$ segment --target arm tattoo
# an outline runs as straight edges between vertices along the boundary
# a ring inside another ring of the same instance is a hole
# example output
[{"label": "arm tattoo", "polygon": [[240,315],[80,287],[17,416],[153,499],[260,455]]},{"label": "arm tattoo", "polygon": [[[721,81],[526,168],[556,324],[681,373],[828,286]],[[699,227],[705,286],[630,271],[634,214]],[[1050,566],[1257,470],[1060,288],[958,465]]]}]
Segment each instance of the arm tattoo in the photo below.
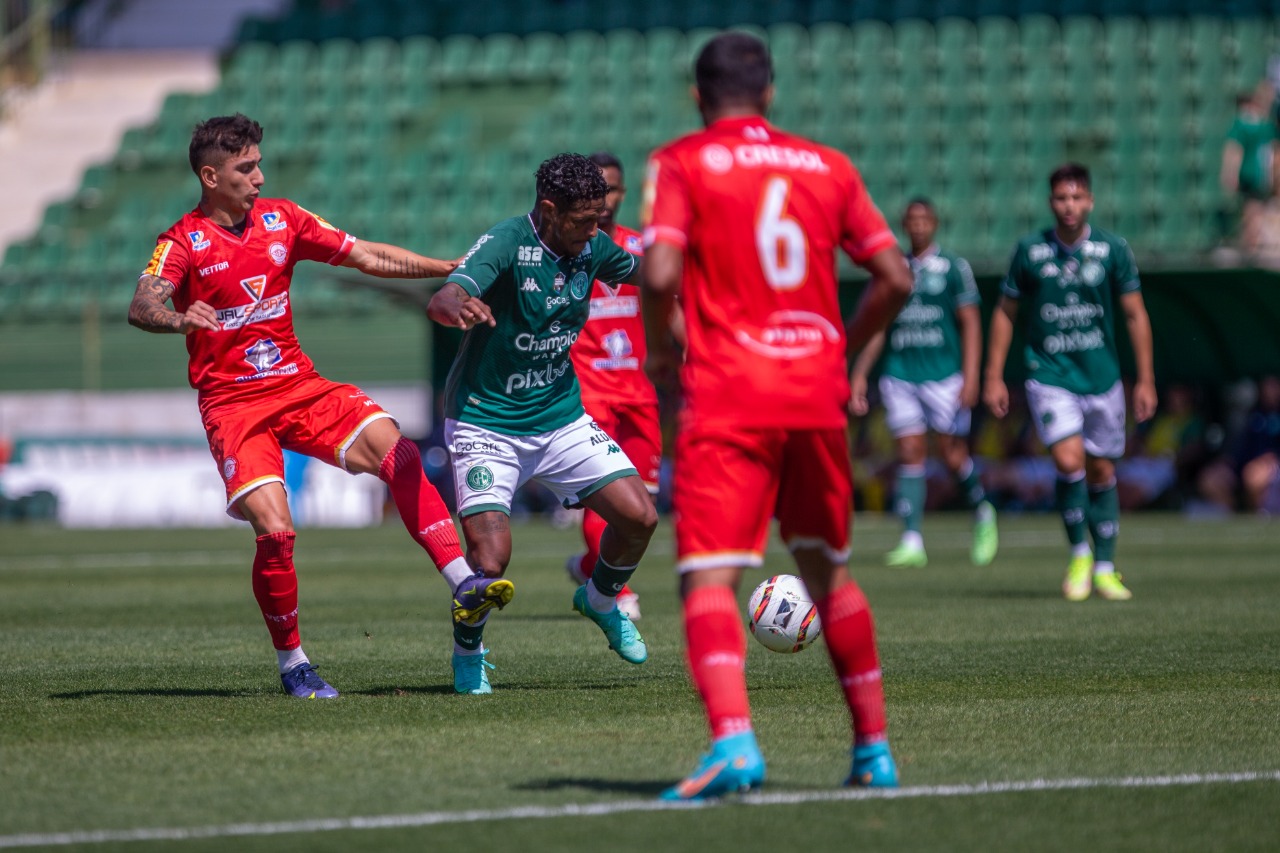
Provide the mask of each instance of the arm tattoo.
[{"label": "arm tattoo", "polygon": [[407,256],[396,257],[385,250],[379,249],[374,254],[374,261],[373,266],[375,271],[388,277],[416,278],[425,277],[426,273],[425,268],[415,260]]},{"label": "arm tattoo", "polygon": [[166,307],[165,303],[171,296],[175,288],[170,282],[155,276],[144,275],[139,280],[136,292],[129,309],[128,320],[130,324],[146,331],[158,333],[177,332],[181,330],[182,315]]}]

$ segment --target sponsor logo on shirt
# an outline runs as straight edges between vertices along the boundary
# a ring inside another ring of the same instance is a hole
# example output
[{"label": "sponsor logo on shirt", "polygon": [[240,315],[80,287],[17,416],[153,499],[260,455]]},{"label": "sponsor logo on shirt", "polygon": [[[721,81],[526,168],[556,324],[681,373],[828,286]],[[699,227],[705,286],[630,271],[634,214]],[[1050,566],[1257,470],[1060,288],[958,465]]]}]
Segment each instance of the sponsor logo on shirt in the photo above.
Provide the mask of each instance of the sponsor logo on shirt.
[{"label": "sponsor logo on shirt", "polygon": [[453,449],[454,454],[463,455],[470,453],[495,453],[499,452],[499,447],[495,442],[482,440],[469,440],[455,442]]},{"label": "sponsor logo on shirt", "polygon": [[643,241],[641,236],[632,234],[625,236],[622,246],[628,253],[637,254],[641,252],[643,248]]},{"label": "sponsor logo on shirt", "polygon": [[634,348],[625,330],[615,329],[603,337],[602,344],[609,358],[592,359],[591,366],[594,370],[602,371],[635,370],[639,368],[638,359],[632,356]]},{"label": "sponsor logo on shirt", "polygon": [[711,143],[701,148],[700,159],[704,167],[714,174],[725,174],[735,167],[750,169],[768,168],[822,174],[830,173],[830,167],[823,159],[821,152],[809,149],[800,149],[764,142],[746,142],[734,146],[732,150],[719,143]]},{"label": "sponsor logo on shirt", "polygon": [[274,242],[269,246],[268,253],[273,263],[279,266],[283,266],[287,260],[288,250],[284,244],[279,242]]},{"label": "sponsor logo on shirt", "polygon": [[776,359],[792,359],[812,356],[839,342],[841,333],[830,321],[818,314],[804,311],[777,311],[770,315],[763,326],[753,330],[739,329],[735,332],[736,341],[745,348],[765,357]]},{"label": "sponsor logo on shirt", "polygon": [[287,227],[287,222],[281,218],[279,212],[266,212],[261,215],[261,219],[266,230],[272,232],[283,230]]},{"label": "sponsor logo on shirt", "polygon": [[245,361],[259,373],[263,373],[278,364],[282,359],[282,355],[277,345],[271,339],[260,339],[245,350]]},{"label": "sponsor logo on shirt", "polygon": [[210,241],[205,236],[203,230],[195,230],[188,233],[194,251],[200,251],[206,249],[211,245]]},{"label": "sponsor logo on shirt", "polygon": [[169,252],[173,245],[172,241],[166,240],[161,240],[157,244],[149,261],[143,272],[144,275],[159,276],[162,271]]},{"label": "sponsor logo on shirt", "polygon": [[565,275],[561,272],[557,272],[553,281],[553,288],[556,294],[560,294],[564,288],[566,281]]},{"label": "sponsor logo on shirt", "polygon": [[1055,250],[1049,245],[1045,243],[1031,245],[1028,250],[1028,260],[1032,263],[1038,263],[1054,256]]},{"label": "sponsor logo on shirt", "polygon": [[519,246],[517,256],[517,265],[522,266],[534,266],[541,265],[543,258],[543,248],[539,246],[532,247],[528,246]]},{"label": "sponsor logo on shirt", "polygon": [[241,280],[241,286],[255,302],[261,300],[265,288],[266,280],[266,275],[259,275]]},{"label": "sponsor logo on shirt", "polygon": [[566,359],[557,364],[550,364],[542,369],[535,369],[508,375],[506,382],[506,393],[510,395],[517,390],[533,388],[546,387],[552,384],[571,369],[571,363]]},{"label": "sponsor logo on shirt", "polygon": [[487,242],[493,238],[492,235],[486,234],[480,237],[477,241],[465,255],[459,263],[457,269],[461,269],[465,268],[467,261]]},{"label": "sponsor logo on shirt", "polygon": [[200,268],[198,272],[201,277],[205,277],[218,272],[223,271],[229,268],[229,262],[225,261],[222,261],[206,267]]},{"label": "sponsor logo on shirt", "polygon": [[216,317],[223,330],[235,330],[254,323],[263,322],[280,317],[286,314],[289,306],[287,293],[283,293],[246,305],[216,310]]},{"label": "sponsor logo on shirt", "polygon": [[590,302],[589,315],[589,320],[635,317],[639,315],[639,299],[633,295],[626,296],[617,296],[593,298]]},{"label": "sponsor logo on shirt", "polygon": [[521,288],[522,292],[538,292],[540,288],[538,286],[536,282],[533,278],[529,277],[524,279]]}]

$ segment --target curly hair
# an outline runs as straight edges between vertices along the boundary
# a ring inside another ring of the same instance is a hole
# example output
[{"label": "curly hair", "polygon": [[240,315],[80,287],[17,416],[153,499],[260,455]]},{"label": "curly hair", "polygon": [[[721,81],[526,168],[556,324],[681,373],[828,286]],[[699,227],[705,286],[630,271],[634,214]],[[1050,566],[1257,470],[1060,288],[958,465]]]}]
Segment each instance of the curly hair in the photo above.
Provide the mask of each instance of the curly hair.
[{"label": "curly hair", "polygon": [[572,153],[561,153],[543,162],[536,172],[536,186],[537,200],[549,199],[560,209],[573,209],[582,203],[602,199],[608,194],[608,187],[600,167],[583,155]]},{"label": "curly hair", "polygon": [[250,146],[260,144],[264,132],[260,124],[240,113],[231,116],[219,116],[210,118],[194,127],[189,149],[189,159],[192,169],[198,175],[201,168],[206,165],[218,166],[229,157],[236,155]]}]

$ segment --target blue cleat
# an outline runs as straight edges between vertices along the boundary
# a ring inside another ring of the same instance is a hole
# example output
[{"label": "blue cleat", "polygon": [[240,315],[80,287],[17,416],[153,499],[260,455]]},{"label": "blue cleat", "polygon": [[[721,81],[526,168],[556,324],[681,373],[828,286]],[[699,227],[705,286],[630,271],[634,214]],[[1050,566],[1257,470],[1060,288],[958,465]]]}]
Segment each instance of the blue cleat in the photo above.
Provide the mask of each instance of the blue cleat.
[{"label": "blue cleat", "polygon": [[647,659],[647,646],[628,615],[617,607],[607,613],[597,613],[589,604],[587,596],[587,588],[585,584],[577,589],[573,597],[573,609],[595,622],[605,634],[610,648],[626,661],[633,664],[643,664]]},{"label": "blue cleat", "polygon": [[765,777],[765,763],[753,733],[749,731],[721,738],[713,742],[710,752],[703,756],[698,766],[691,775],[661,794],[660,799],[670,801],[685,801],[710,799],[733,793],[744,792],[760,787]]},{"label": "blue cleat", "polygon": [[489,651],[486,647],[479,654],[464,655],[454,652],[452,656],[452,666],[454,674],[454,688],[457,693],[474,695],[491,694],[492,690],[486,670],[497,669],[494,665],[484,660]]},{"label": "blue cleat", "polygon": [[339,696],[338,691],[322,679],[318,674],[315,667],[309,662],[305,662],[280,675],[284,691],[291,696],[304,699],[329,698],[335,698]]},{"label": "blue cleat", "polygon": [[854,747],[852,751],[853,760],[851,772],[844,784],[851,787],[886,788],[898,787],[898,776],[896,766],[886,740]]},{"label": "blue cleat", "polygon": [[478,573],[459,584],[455,591],[452,607],[452,616],[455,623],[477,624],[481,617],[493,607],[501,609],[511,602],[514,595],[514,586],[511,582],[502,578],[490,578]]}]

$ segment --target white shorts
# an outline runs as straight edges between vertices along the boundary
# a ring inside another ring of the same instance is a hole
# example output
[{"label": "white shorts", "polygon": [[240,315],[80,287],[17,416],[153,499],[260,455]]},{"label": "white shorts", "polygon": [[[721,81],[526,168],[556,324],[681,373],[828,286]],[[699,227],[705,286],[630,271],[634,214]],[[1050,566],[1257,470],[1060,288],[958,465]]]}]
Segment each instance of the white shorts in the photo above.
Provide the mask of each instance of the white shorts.
[{"label": "white shorts", "polygon": [[514,492],[532,478],[547,487],[569,508],[613,481],[639,473],[617,444],[585,412],[579,419],[554,431],[530,436],[511,436],[452,419],[445,420],[445,442],[451,454],[460,518],[488,511],[500,511],[509,515]]},{"label": "white shorts", "polygon": [[888,376],[882,376],[879,381],[881,397],[886,409],[886,423],[894,438],[923,434],[929,430],[946,435],[967,436],[970,430],[971,411],[960,404],[960,395],[963,384],[963,374],[957,373],[941,380],[915,383]]},{"label": "white shorts", "polygon": [[1122,384],[1118,381],[1105,393],[1094,395],[1079,395],[1059,387],[1043,384],[1034,380],[1027,380],[1025,386],[1029,407],[1041,442],[1048,447],[1074,435],[1081,435],[1087,455],[1101,458],[1118,459],[1125,454],[1125,398]]}]

